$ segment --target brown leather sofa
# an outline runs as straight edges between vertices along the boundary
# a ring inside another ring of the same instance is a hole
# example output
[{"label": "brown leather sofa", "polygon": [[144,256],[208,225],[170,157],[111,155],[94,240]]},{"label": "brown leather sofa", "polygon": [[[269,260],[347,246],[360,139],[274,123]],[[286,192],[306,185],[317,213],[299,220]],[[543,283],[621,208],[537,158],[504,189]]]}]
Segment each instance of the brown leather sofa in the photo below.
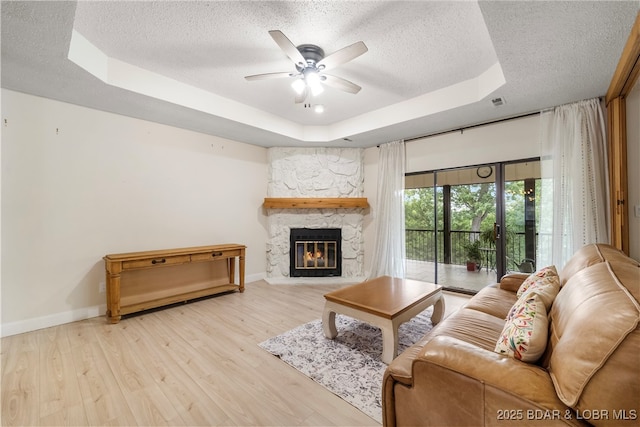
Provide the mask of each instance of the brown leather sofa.
[{"label": "brown leather sofa", "polygon": [[504,277],[498,284],[484,288],[463,307],[431,330],[422,340],[406,350],[389,365],[383,379],[383,421],[385,426],[429,425],[433,426],[558,425],[590,425],[601,426],[640,425],[640,264],[609,245],[596,244],[583,247],[570,259],[559,274],[561,288],[548,312],[549,332],[545,353],[536,363],[528,363],[494,352],[496,343],[503,329],[508,312],[517,299],[516,292],[528,274],[511,274]]}]

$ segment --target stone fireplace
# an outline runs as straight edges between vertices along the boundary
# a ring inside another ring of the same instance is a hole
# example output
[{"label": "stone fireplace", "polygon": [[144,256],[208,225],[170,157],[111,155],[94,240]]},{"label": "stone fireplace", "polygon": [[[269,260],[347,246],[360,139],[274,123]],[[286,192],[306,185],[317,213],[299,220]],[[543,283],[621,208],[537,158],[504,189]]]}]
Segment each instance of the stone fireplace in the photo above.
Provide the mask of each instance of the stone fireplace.
[{"label": "stone fireplace", "polygon": [[[363,162],[363,150],[348,148],[301,148],[275,147],[268,150],[269,170],[267,198],[362,198],[364,191]],[[358,280],[364,276],[364,255],[363,228],[365,208],[303,208],[281,209],[267,209],[268,220],[267,263],[266,280],[272,283],[289,280],[295,281],[297,277],[311,277],[294,275],[291,268],[292,258],[291,231],[297,229],[317,230],[322,229],[339,229],[341,234],[340,242],[341,270],[339,275],[334,271],[331,276],[311,276],[314,278],[339,277]],[[315,260],[310,259],[316,266]]]}]

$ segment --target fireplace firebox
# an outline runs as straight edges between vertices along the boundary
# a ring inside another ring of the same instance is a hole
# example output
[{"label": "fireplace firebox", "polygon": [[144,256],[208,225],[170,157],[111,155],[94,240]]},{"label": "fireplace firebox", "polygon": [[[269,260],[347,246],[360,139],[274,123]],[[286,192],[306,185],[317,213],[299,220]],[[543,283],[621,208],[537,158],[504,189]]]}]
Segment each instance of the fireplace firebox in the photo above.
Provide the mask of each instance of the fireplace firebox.
[{"label": "fireplace firebox", "polygon": [[341,276],[342,272],[342,265],[341,242],[342,240],[340,228],[330,229],[319,229],[297,228],[290,230],[290,277],[324,277]]}]

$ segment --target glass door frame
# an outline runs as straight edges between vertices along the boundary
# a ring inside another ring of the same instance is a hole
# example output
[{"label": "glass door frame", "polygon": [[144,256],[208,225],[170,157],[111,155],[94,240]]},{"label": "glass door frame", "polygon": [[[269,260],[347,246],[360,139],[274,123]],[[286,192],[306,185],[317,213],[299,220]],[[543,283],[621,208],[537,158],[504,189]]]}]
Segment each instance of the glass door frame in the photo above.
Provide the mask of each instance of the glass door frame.
[{"label": "glass door frame", "polygon": [[496,173],[496,178],[495,182],[496,188],[496,222],[494,226],[496,231],[495,236],[496,258],[496,276],[497,280],[506,274],[507,269],[506,262],[506,239],[503,239],[504,231],[506,228],[506,223],[505,219],[506,215],[505,206],[505,183],[504,179],[505,175],[505,162],[498,162],[493,164],[494,169]]},{"label": "glass door frame", "polygon": [[[433,174],[432,196],[433,200],[433,239],[435,247],[433,281],[439,283],[439,265],[446,262],[445,257],[447,253],[447,240],[445,235],[439,236],[438,225],[441,215],[443,223],[443,229],[447,231],[447,222],[451,222],[450,212],[446,211],[446,205],[451,209],[449,197],[444,189],[444,185],[438,183],[438,175],[447,172],[468,169],[476,169],[484,167],[491,167],[494,172],[494,180],[489,182],[493,182],[495,186],[495,264],[496,282],[503,276],[509,272],[507,242],[505,237],[507,233],[506,214],[506,171],[506,167],[514,164],[540,161],[540,157],[529,158],[448,168],[407,174],[406,175]],[[467,293],[474,293],[473,289],[467,289],[445,286],[445,290]],[[438,204],[439,194],[438,186],[443,187],[442,201],[444,206],[439,214],[440,205]],[[442,246],[438,240],[443,239]]]}]

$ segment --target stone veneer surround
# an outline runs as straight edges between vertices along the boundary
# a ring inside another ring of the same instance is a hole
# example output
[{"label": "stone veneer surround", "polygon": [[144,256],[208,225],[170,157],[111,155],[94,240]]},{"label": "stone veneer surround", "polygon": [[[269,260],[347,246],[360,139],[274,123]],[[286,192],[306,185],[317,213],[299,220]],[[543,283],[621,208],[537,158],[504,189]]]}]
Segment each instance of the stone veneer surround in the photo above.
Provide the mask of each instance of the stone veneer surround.
[{"label": "stone veneer surround", "polygon": [[[364,189],[363,160],[363,150],[352,148],[301,148],[275,147],[268,150],[269,171],[267,197],[298,198],[351,197],[363,197]],[[289,278],[289,253],[290,245],[289,236],[291,228],[342,228],[342,277],[346,279],[353,278],[361,278],[364,274],[364,253],[363,232],[364,208],[351,208],[347,209],[268,209],[267,270],[267,279]]]}]

